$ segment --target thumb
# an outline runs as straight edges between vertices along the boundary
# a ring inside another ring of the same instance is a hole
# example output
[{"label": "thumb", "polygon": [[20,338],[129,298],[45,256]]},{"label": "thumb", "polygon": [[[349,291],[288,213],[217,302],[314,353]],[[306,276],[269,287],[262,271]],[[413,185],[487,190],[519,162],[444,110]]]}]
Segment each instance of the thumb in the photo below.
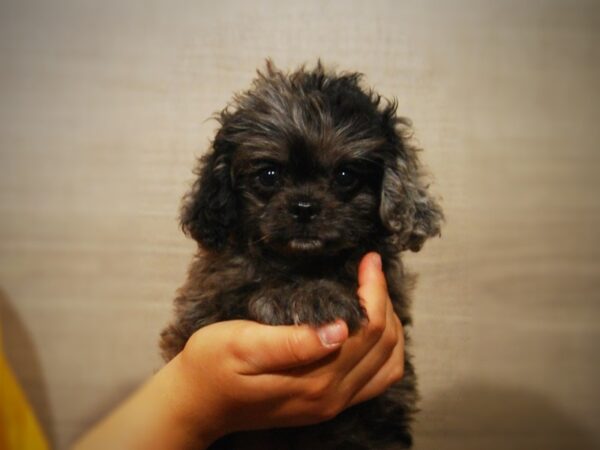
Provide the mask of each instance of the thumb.
[{"label": "thumb", "polygon": [[236,353],[239,358],[245,360],[248,366],[247,374],[254,374],[269,373],[306,365],[318,361],[338,349],[348,337],[348,328],[344,321],[339,320],[332,323],[324,325],[317,329],[307,325],[275,326],[256,324],[250,328],[245,336],[238,335]]}]

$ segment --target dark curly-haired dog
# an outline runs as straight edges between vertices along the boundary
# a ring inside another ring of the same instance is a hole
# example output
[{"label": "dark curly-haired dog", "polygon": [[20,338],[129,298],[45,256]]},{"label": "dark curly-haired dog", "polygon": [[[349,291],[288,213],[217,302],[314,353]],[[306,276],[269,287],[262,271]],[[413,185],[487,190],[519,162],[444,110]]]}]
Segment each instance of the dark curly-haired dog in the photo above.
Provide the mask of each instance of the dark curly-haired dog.
[{"label": "dark curly-haired dog", "polygon": [[[360,73],[336,73],[324,69],[320,62],[311,71],[304,68],[285,74],[267,61],[266,71],[259,73],[250,90],[234,97],[233,102],[219,116],[220,127],[208,153],[201,159],[193,188],[184,200],[181,221],[183,229],[199,243],[199,250],[189,270],[188,278],[175,301],[176,321],[162,332],[161,348],[167,361],[181,351],[189,337],[200,327],[230,319],[250,319],[271,325],[301,323],[319,325],[343,318],[351,331],[358,329],[364,316],[357,297],[357,267],[362,256],[369,251],[380,252],[391,298],[402,325],[410,325],[409,304],[410,277],[404,272],[399,253],[407,249],[418,251],[428,237],[439,235],[442,211],[426,190],[415,147],[409,143],[410,121],[396,115],[396,104],[362,87]],[[277,449],[301,447],[319,449],[382,449],[393,444],[407,449],[411,444],[409,423],[415,408],[415,376],[408,353],[405,360],[404,378],[379,397],[346,410],[332,420],[317,425],[273,431],[271,437],[281,435]],[[243,448],[244,440],[229,436],[215,443],[212,448]]]}]

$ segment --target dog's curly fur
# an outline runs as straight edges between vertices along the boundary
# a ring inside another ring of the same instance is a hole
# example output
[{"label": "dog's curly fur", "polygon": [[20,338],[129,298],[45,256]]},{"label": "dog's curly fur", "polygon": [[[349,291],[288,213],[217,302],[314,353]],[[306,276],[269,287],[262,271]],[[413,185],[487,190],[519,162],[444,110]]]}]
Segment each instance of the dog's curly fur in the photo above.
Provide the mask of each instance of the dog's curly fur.
[{"label": "dog's curly fur", "polygon": [[[250,319],[269,324],[309,323],[316,326],[342,317],[354,332],[365,317],[356,294],[358,262],[370,250],[381,254],[390,295],[402,325],[410,325],[409,294],[412,283],[399,258],[402,250],[418,251],[428,237],[439,235],[442,213],[424,181],[415,146],[410,142],[411,122],[396,115],[396,104],[363,87],[360,73],[337,73],[325,69],[320,62],[311,70],[303,68],[285,74],[268,61],[265,70],[259,73],[250,90],[235,96],[233,102],[219,114],[220,127],[208,153],[200,160],[194,185],[184,199],[181,217],[182,229],[199,243],[199,250],[189,270],[188,278],[175,301],[176,321],[162,332],[161,348],[166,361],[181,351],[189,337],[199,328],[215,322],[233,319]],[[330,421],[312,426],[270,431],[272,448],[381,449],[391,444],[410,447],[412,440],[409,427],[416,399],[414,370],[407,352],[403,379],[379,397],[348,409]],[[244,448],[247,440],[229,436],[214,444],[213,448]]]}]

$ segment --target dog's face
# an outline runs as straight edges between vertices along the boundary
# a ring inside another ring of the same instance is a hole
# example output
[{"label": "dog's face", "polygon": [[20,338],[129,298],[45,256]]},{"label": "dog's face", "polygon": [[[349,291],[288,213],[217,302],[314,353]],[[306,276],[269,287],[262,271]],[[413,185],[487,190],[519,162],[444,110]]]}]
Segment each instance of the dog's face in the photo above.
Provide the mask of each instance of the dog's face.
[{"label": "dog's face", "polygon": [[326,72],[320,64],[312,71],[299,70],[287,76],[268,63],[266,75],[260,73],[250,90],[235,97],[232,105],[220,114],[221,127],[214,140],[212,150],[201,161],[197,181],[185,200],[181,225],[204,247],[214,250],[226,248],[261,248],[291,257],[331,255],[344,249],[368,245],[384,237],[401,249],[418,250],[427,237],[439,233],[440,209],[428,195],[420,179],[416,150],[404,141],[401,128],[408,129],[407,120],[396,117],[394,102],[380,108],[380,97],[361,88],[358,74],[335,75]]},{"label": "dog's face", "polygon": [[259,148],[253,148],[249,140],[235,151],[232,162],[233,184],[239,209],[242,233],[248,242],[285,254],[296,256],[334,253],[342,249],[354,247],[372,238],[376,230],[381,227],[378,213],[383,165],[377,154],[378,146],[384,142],[374,136],[367,139],[336,136],[336,128],[319,130],[314,136],[307,130],[299,130],[292,135],[272,136],[268,146],[264,144]]}]

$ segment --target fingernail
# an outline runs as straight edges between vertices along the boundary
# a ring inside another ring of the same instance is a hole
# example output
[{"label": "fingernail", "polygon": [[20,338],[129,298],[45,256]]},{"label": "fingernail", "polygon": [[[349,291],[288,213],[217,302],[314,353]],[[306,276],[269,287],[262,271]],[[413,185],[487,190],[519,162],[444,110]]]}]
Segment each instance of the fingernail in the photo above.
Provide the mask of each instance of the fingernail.
[{"label": "fingernail", "polygon": [[382,270],[382,265],[381,256],[377,253],[373,253],[371,256],[371,264],[379,270]]},{"label": "fingernail", "polygon": [[317,331],[320,340],[322,344],[326,347],[336,347],[342,344],[346,338],[346,335],[343,324],[339,322],[334,322],[336,323],[329,324],[319,328]]}]

